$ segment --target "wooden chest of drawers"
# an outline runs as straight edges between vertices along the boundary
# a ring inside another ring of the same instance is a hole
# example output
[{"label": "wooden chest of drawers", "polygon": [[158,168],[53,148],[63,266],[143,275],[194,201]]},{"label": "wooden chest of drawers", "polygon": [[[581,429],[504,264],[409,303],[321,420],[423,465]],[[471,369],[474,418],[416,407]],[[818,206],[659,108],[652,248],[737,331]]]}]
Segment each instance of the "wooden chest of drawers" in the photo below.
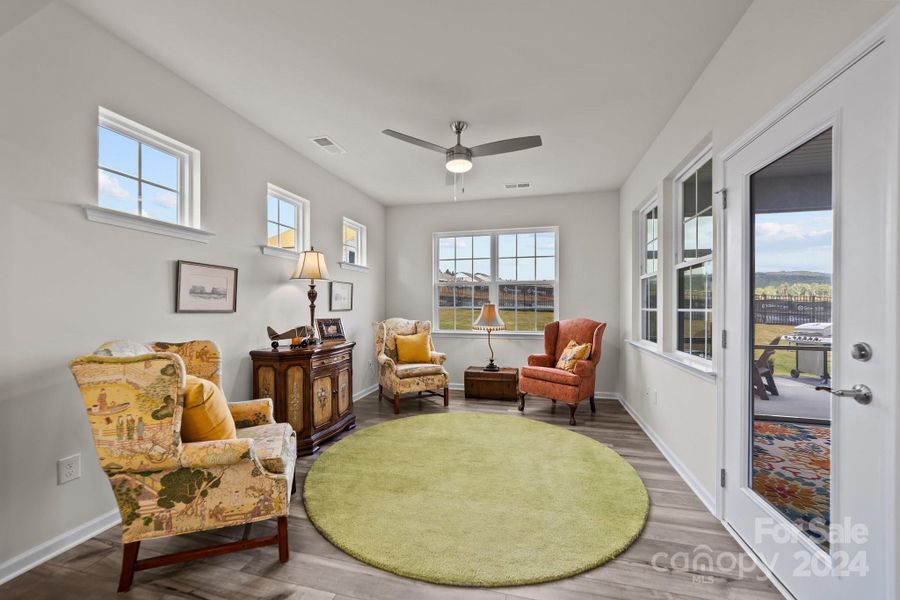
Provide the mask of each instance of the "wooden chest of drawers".
[{"label": "wooden chest of drawers", "polygon": [[265,349],[251,351],[253,375],[253,398],[271,397],[273,401],[275,419],[280,422],[289,422],[297,434],[297,445],[298,455],[314,454],[321,442],[344,430],[355,426],[352,402],[352,351],[355,343],[344,341],[326,343],[304,349]]}]

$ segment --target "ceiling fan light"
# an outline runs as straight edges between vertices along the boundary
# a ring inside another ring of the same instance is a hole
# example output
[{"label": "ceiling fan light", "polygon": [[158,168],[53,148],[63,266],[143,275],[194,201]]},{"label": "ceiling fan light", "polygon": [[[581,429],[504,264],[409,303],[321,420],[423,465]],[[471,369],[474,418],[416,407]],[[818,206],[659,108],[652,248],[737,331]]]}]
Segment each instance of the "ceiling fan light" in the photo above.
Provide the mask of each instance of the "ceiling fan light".
[{"label": "ceiling fan light", "polygon": [[456,173],[465,173],[472,169],[472,162],[468,158],[462,157],[457,158],[452,158],[447,161],[445,166],[449,172]]}]

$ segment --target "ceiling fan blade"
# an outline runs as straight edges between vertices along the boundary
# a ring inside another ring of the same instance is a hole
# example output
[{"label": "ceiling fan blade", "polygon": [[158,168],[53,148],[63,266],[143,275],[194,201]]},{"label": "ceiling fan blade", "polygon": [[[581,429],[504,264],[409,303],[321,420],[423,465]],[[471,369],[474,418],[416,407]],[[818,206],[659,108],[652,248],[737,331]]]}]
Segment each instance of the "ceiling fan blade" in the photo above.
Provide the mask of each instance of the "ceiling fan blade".
[{"label": "ceiling fan blade", "polygon": [[470,148],[473,157],[493,155],[523,150],[541,146],[543,141],[539,135],[508,139],[479,145]]},{"label": "ceiling fan blade", "polygon": [[382,133],[405,142],[442,153],[446,153],[447,149],[440,146],[405,134],[389,129],[384,129]]}]

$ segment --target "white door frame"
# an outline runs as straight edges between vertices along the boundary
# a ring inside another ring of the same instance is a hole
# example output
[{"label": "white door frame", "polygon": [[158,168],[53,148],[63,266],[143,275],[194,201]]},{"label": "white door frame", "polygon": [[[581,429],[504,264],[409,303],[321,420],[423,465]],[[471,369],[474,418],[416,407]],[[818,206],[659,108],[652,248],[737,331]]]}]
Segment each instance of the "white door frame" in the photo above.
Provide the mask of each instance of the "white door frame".
[{"label": "white door frame", "polygon": [[[889,164],[898,165],[889,176],[887,184],[887,210],[884,219],[886,250],[884,275],[887,279],[886,289],[894,291],[894,298],[900,297],[900,15],[900,7],[894,9],[845,50],[834,58],[721,153],[715,162],[718,182],[725,183],[725,163],[800,106],[807,100],[854,65],[876,47],[884,43],[890,53],[892,65],[890,86],[894,101],[888,126],[894,133],[890,140]],[[900,499],[900,477],[896,471],[900,462],[900,413],[895,402],[891,404],[893,435],[889,436],[887,454],[879,459],[885,462],[885,471],[890,478],[885,487],[893,495],[886,502],[894,510],[887,515],[885,526],[890,533],[885,563],[897,565],[900,558],[898,531],[900,527],[897,504]],[[719,369],[717,376],[717,469],[724,470],[726,445],[725,400],[725,369]],[[889,364],[900,365],[900,315],[895,311],[887,311],[886,331],[890,332],[883,350]],[[721,212],[715,223],[715,259],[718,273],[726,263],[725,219]],[[716,316],[721,336],[725,322],[724,289],[723,276],[716,276]],[[895,398],[900,399],[900,367],[885,379]],[[716,489],[716,517],[724,519],[725,491],[721,486]],[[891,598],[900,591],[900,573],[895,572],[885,584]],[[728,347],[733,349],[744,342],[741,332],[729,332]],[[744,547],[785,594],[790,595],[743,542]],[[739,477],[739,473],[729,473],[731,479]]]}]

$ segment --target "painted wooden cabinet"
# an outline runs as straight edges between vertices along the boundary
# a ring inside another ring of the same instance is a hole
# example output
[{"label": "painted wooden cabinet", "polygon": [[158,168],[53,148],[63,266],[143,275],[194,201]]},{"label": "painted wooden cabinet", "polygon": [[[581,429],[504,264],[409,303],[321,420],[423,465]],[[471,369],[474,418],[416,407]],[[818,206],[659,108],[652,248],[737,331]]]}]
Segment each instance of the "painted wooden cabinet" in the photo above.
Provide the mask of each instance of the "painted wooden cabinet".
[{"label": "painted wooden cabinet", "polygon": [[269,397],[273,399],[275,419],[280,422],[288,422],[297,433],[298,455],[308,455],[316,451],[320,442],[356,425],[352,409],[352,353],[355,342],[342,341],[326,343],[304,349],[267,349],[251,351],[253,374],[253,398]]}]

